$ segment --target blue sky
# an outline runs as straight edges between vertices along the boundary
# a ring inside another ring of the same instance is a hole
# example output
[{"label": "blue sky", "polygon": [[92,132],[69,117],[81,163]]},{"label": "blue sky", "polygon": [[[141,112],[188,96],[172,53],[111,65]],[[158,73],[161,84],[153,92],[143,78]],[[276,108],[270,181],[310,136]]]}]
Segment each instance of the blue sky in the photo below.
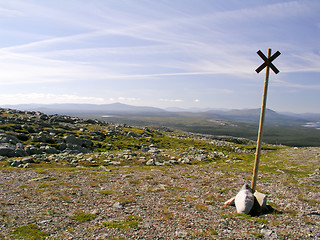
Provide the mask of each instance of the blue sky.
[{"label": "blue sky", "polygon": [[67,0],[44,1],[40,0],[0,0],[0,88],[0,105],[28,103],[92,103],[101,104],[119,102],[127,104],[161,107],[204,108],[226,108],[230,109],[257,108],[261,106],[264,72],[258,74],[254,71],[263,61],[256,53],[259,49],[266,54],[268,48],[283,53],[273,62],[281,72],[276,75],[271,71],[267,107],[277,111],[304,112],[320,112],[319,104],[320,100],[320,0],[287,1],[281,0],[222,0]]}]

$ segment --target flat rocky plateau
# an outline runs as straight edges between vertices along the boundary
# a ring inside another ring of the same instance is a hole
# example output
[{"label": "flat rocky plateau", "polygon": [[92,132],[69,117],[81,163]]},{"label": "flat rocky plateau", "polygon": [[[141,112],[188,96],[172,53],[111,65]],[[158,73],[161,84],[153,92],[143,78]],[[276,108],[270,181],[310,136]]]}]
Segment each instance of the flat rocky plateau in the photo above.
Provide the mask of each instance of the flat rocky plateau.
[{"label": "flat rocky plateau", "polygon": [[261,167],[257,184],[257,190],[268,195],[268,203],[274,210],[269,213],[258,216],[238,215],[234,206],[224,206],[224,202],[237,194],[243,183],[251,183],[251,166],[244,167],[242,161],[237,159],[195,164],[179,164],[170,166],[114,165],[87,167],[77,165],[73,166],[57,167],[51,162],[40,165],[33,163],[27,168],[8,167],[7,160],[0,160],[0,239],[149,239],[320,239],[320,197],[319,192],[320,174],[319,170],[320,148],[284,148],[262,154]]}]

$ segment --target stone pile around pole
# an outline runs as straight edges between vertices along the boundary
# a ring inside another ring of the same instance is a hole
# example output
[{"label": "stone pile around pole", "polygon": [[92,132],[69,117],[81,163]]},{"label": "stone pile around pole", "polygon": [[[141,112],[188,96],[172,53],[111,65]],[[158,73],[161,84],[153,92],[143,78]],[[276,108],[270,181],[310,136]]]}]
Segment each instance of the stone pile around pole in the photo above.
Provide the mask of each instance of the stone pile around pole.
[{"label": "stone pile around pole", "polygon": [[263,213],[265,213],[269,211],[267,204],[267,196],[264,194],[257,191],[254,192],[248,184],[244,184],[236,196],[228,200],[223,204],[226,206],[236,206],[237,213],[242,214],[248,214],[253,216],[257,216]]}]

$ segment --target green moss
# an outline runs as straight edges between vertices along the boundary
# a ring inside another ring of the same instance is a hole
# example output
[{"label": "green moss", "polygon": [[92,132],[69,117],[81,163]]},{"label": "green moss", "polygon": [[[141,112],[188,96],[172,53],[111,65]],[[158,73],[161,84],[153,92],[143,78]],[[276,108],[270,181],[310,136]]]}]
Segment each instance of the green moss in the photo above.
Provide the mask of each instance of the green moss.
[{"label": "green moss", "polygon": [[31,224],[27,225],[18,227],[15,228],[12,233],[14,234],[16,238],[30,240],[37,240],[44,239],[47,235],[48,237],[48,233],[41,231],[37,225],[33,224]]},{"label": "green moss", "polygon": [[101,191],[100,192],[100,193],[106,195],[110,195],[115,194],[120,192],[113,190],[103,190]]},{"label": "green moss", "polygon": [[170,190],[185,190],[186,188],[185,187],[173,186],[168,186],[167,189]]},{"label": "green moss", "polygon": [[135,229],[140,229],[140,222],[142,219],[142,217],[133,215],[130,215],[121,221],[109,222],[104,222],[102,223],[104,227],[110,228],[114,228],[119,229],[126,230],[130,228]]},{"label": "green moss", "polygon": [[258,238],[262,238],[262,234],[258,232],[250,232],[248,233]]},{"label": "green moss", "polygon": [[249,216],[251,215],[244,214],[240,214],[236,213],[235,215],[237,218],[244,219],[258,223],[267,224],[268,222],[268,220],[255,217]]},{"label": "green moss", "polygon": [[44,184],[40,184],[39,183],[38,188],[50,188],[51,186],[51,185],[43,183]]},{"label": "green moss", "polygon": [[87,222],[92,220],[96,218],[98,216],[95,214],[87,214],[85,213],[81,210],[75,212],[74,213],[70,218],[79,222]]},{"label": "green moss", "polygon": [[103,222],[103,226],[109,228],[113,228],[126,230],[130,228],[139,229],[140,222],[139,222],[135,220],[131,220],[133,221],[121,222]]},{"label": "green moss", "polygon": [[142,183],[138,180],[130,180],[129,183],[132,184],[136,184],[134,185],[139,184]]}]

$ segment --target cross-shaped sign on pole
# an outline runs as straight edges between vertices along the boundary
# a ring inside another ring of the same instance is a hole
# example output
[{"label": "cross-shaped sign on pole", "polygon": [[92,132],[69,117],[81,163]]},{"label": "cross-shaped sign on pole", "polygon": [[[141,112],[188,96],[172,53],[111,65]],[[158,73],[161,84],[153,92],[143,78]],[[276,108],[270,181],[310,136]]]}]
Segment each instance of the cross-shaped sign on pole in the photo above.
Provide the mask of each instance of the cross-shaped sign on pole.
[{"label": "cross-shaped sign on pole", "polygon": [[264,68],[268,66],[277,74],[279,73],[279,71],[272,63],[272,61],[278,57],[281,53],[278,51],[270,57],[267,57],[259,50],[257,53],[265,62],[256,69],[255,71],[258,73],[264,69]]},{"label": "cross-shaped sign on pole", "polygon": [[256,53],[264,60],[264,63],[257,68],[256,70],[257,74],[265,68],[266,68],[265,80],[264,85],[264,89],[262,103],[260,118],[259,129],[257,143],[255,160],[253,174],[251,188],[254,192],[256,187],[256,183],[258,174],[258,168],[260,159],[261,151],[262,138],[265,115],[266,103],[267,98],[267,94],[269,75],[270,67],[277,75],[280,71],[273,65],[272,61],[278,57],[281,53],[278,51],[273,55],[271,57],[271,49],[268,49],[268,51],[267,58],[260,50]]}]

